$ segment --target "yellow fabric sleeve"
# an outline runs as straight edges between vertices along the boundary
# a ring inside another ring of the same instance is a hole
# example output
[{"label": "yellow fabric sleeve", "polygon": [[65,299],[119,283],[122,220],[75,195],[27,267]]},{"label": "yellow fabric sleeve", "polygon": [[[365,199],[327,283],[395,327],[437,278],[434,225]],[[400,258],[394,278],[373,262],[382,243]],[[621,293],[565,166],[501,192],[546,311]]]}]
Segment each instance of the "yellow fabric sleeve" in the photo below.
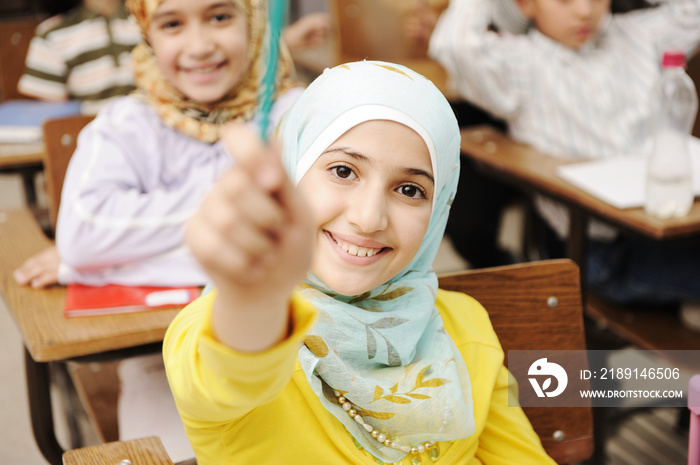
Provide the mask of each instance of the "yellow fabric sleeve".
[{"label": "yellow fabric sleeve", "polygon": [[164,339],[164,359],[169,382],[183,421],[209,424],[234,421],[260,405],[272,401],[289,382],[295,365],[299,346],[304,336],[312,326],[316,313],[313,306],[295,294],[291,297],[290,307],[291,323],[290,334],[288,338],[267,350],[254,354],[238,352],[224,345],[215,338],[212,326],[212,307],[217,294],[215,290],[186,307],[171,324]]}]

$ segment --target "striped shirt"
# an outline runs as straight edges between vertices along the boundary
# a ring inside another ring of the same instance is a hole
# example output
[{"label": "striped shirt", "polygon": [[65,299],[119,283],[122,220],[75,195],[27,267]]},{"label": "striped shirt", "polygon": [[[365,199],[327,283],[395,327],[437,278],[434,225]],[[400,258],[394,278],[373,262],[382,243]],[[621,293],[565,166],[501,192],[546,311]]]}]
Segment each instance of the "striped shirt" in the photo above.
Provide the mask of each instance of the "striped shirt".
[{"label": "striped shirt", "polygon": [[[658,7],[609,16],[603,19],[600,34],[578,50],[568,48],[532,29],[525,34],[513,35],[490,32],[486,29],[494,13],[504,14],[503,5],[491,0],[452,0],[448,9],[441,17],[431,40],[430,53],[445,66],[457,91],[467,99],[506,121],[512,138],[556,157],[585,159],[622,155],[644,155],[651,147],[652,98],[654,85],[660,74],[660,61],[664,50],[674,48],[692,55],[700,41],[700,0],[673,0],[660,3]],[[539,210],[562,237],[568,235],[568,214],[552,202],[538,199]],[[593,237],[611,237],[612,231],[595,224]]]},{"label": "striped shirt", "polygon": [[63,15],[51,17],[39,25],[28,49],[25,72],[18,84],[19,91],[28,96],[45,100],[78,100],[83,102],[82,113],[95,113],[111,98],[125,95],[135,89],[130,51],[141,41],[140,29],[122,4],[110,19],[81,6]]}]

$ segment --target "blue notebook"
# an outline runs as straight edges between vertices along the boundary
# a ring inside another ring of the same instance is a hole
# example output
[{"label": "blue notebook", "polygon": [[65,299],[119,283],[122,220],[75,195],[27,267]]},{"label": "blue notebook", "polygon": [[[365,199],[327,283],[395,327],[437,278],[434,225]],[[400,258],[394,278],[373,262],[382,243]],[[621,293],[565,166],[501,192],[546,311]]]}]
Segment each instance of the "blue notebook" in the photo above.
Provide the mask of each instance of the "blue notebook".
[{"label": "blue notebook", "polygon": [[0,104],[0,143],[34,143],[42,140],[42,124],[44,120],[79,114],[81,103],[80,101],[50,102],[37,100],[10,100]]}]

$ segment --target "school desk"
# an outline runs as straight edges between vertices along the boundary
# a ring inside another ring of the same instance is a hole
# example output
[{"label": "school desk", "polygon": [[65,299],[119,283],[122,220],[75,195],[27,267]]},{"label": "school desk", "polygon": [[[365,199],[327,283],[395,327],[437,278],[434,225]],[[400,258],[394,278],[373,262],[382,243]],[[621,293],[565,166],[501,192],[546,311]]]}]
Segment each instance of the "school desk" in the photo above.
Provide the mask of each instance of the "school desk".
[{"label": "school desk", "polygon": [[0,210],[0,293],[18,328],[24,345],[26,378],[32,428],[38,447],[50,464],[61,465],[63,450],[56,440],[51,403],[49,370],[51,364],[73,360],[82,361],[119,359],[140,353],[159,352],[166,329],[179,310],[175,309],[152,310],[146,312],[92,317],[66,318],[62,315],[66,288],[56,286],[42,290],[16,285],[12,272],[29,257],[52,244],[44,235],[31,212],[25,208],[17,210]]},{"label": "school desk", "polygon": [[[682,218],[662,219],[649,215],[641,208],[618,209],[576,187],[557,175],[557,166],[576,162],[546,155],[526,145],[517,143],[501,132],[488,126],[463,129],[461,135],[461,148],[463,155],[477,162],[478,168],[488,174],[528,192],[545,194],[565,204],[569,209],[571,221],[570,233],[567,242],[567,256],[579,264],[581,275],[585,276],[587,229],[590,218],[597,218],[618,227],[622,232],[661,241],[700,236],[700,200],[696,199],[688,215]],[[585,313],[599,324],[607,325],[612,332],[643,349],[650,350],[700,350],[700,334],[692,332],[682,326],[675,314],[666,312],[640,312],[632,306],[623,307],[611,304],[589,293],[585,293]]]},{"label": "school desk", "polygon": [[581,266],[585,252],[587,224],[590,218],[596,218],[609,223],[628,233],[640,235],[656,240],[670,240],[693,236],[700,236],[700,202],[696,199],[688,215],[682,218],[660,219],[645,213],[643,208],[618,209],[576,187],[557,175],[557,166],[577,162],[546,155],[524,144],[517,143],[498,130],[487,126],[472,127],[461,131],[461,148],[463,155],[477,162],[480,169],[496,178],[530,192],[545,194],[565,204],[570,209],[572,225],[567,244],[567,254]]},{"label": "school desk", "polygon": [[126,441],[112,442],[89,447],[72,450],[64,453],[63,458],[64,465],[87,465],[91,464],[122,465],[130,464],[135,465],[174,465],[168,456],[160,439],[156,437],[149,437]]},{"label": "school desk", "polygon": [[22,177],[23,185],[27,204],[31,206],[36,205],[37,195],[36,197],[35,178],[36,174],[43,169],[43,143],[39,142],[27,144],[10,144],[0,143],[0,173],[18,173]]},{"label": "school desk", "polygon": [[[517,143],[498,130],[487,126],[480,126],[461,130],[461,150],[463,155],[475,161],[479,169],[485,173],[531,194],[536,193],[548,195],[567,206],[570,216],[570,231],[566,245],[568,257],[579,264],[581,276],[585,275],[588,224],[591,218],[597,218],[618,227],[624,234],[633,234],[661,241],[700,236],[700,202],[696,199],[687,217],[663,220],[647,214],[643,208],[619,209],[578,188],[557,175],[557,169],[560,165],[577,162],[547,155],[526,145]],[[642,349],[659,351],[674,366],[682,366],[682,362],[667,354],[663,350],[700,350],[700,334],[692,332],[683,327],[676,315],[668,312],[641,312],[632,306],[618,306],[605,301],[592,294],[583,292],[585,314],[599,329],[587,333],[588,349],[610,349],[610,338],[605,334],[611,334]],[[594,409],[595,453],[590,463],[599,463],[604,458],[604,443],[610,419],[606,409]],[[696,366],[687,368],[698,370]],[[580,280],[585,287],[584,279]]]}]

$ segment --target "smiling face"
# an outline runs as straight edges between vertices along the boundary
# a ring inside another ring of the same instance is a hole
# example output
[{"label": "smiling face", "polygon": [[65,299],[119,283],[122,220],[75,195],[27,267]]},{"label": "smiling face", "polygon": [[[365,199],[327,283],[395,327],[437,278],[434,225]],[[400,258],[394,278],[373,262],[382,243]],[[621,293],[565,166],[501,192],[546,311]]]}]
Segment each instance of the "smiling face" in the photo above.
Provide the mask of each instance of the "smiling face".
[{"label": "smiling face", "polygon": [[520,6],[526,16],[533,20],[538,30],[546,36],[572,49],[578,49],[586,43],[597,34],[602,17],[610,11],[610,0],[520,0]]},{"label": "smiling face", "polygon": [[357,295],[375,288],[393,278],[412,261],[420,247],[430,222],[434,192],[434,183],[429,151],[423,139],[411,129],[397,122],[380,120],[361,123],[349,130],[326,149],[300,181],[298,189],[305,196],[313,215],[316,233],[311,271],[333,290],[344,295]]},{"label": "smiling face", "polygon": [[241,80],[247,66],[248,40],[246,15],[233,2],[220,0],[164,0],[157,8],[148,28],[148,39],[153,50],[159,67],[168,81],[188,98],[203,103],[216,102],[229,94]]}]

